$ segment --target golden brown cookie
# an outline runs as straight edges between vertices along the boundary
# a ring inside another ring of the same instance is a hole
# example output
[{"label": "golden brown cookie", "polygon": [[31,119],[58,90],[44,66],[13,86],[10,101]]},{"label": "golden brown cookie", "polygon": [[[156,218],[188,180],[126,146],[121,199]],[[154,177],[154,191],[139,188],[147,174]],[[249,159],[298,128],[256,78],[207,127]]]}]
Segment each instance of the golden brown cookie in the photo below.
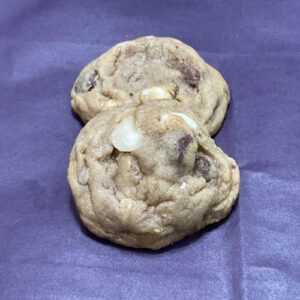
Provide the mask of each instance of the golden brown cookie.
[{"label": "golden brown cookie", "polygon": [[238,195],[240,178],[237,164],[221,150],[209,136],[207,131],[191,112],[184,110],[181,105],[174,105],[167,101],[151,101],[139,107],[129,106],[118,107],[99,114],[86,124],[77,138],[71,154],[68,174],[68,178],[81,219],[87,228],[96,235],[129,247],[159,249],[194,233],[209,224],[217,222],[229,214]]},{"label": "golden brown cookie", "polygon": [[[165,90],[169,98],[194,112],[196,116],[207,128],[211,136],[219,130],[225,116],[230,97],[228,86],[219,72],[205,62],[194,49],[180,41],[172,38],[164,38],[149,36],[130,41],[126,41],[118,44],[87,65],[78,76],[71,93],[72,107],[85,123],[98,113],[114,107],[126,104],[139,105],[142,101],[143,93],[147,94],[148,89],[161,89]],[[158,92],[156,99],[164,98],[167,96]]]}]

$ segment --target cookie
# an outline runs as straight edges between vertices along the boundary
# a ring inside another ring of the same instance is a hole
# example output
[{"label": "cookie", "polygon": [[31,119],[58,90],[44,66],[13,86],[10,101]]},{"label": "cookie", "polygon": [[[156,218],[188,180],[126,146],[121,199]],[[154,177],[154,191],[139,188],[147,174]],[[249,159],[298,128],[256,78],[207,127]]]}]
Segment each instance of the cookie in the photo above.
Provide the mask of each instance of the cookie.
[{"label": "cookie", "polygon": [[[149,36],[130,41],[126,41],[118,44],[87,65],[80,73],[71,92],[71,102],[74,110],[85,123],[98,113],[112,107],[128,104],[140,105],[141,101],[141,93],[150,89],[162,89],[167,90],[167,97],[187,108],[192,109],[196,116],[207,128],[211,135],[215,134],[219,129],[225,116],[230,97],[228,86],[219,72],[205,62],[194,49],[180,41],[172,38],[164,38]],[[160,94],[159,99],[164,96]]]},{"label": "cookie", "polygon": [[169,101],[151,101],[139,107],[129,106],[122,106],[100,113],[87,123],[78,136],[71,153],[68,174],[68,178],[80,217],[87,228],[96,235],[118,244],[136,248],[160,249],[198,231],[209,224],[217,222],[229,214],[238,195],[240,178],[237,164],[221,150],[209,136],[207,131],[191,112],[182,109],[181,105],[171,105]]}]

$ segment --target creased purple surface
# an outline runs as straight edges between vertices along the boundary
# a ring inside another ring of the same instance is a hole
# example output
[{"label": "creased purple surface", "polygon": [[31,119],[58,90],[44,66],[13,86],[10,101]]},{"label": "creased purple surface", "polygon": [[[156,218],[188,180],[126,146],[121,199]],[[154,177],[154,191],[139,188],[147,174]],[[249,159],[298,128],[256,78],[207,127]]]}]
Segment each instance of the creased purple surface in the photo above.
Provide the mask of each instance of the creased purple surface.
[{"label": "creased purple surface", "polygon": [[[300,0],[274,1],[182,1],[88,1],[0,0],[0,249],[0,299],[233,299],[300,299],[300,94]],[[219,225],[210,228],[163,251],[155,253],[144,251],[129,250],[95,238],[82,228],[76,214],[66,177],[69,152],[82,125],[71,112],[69,94],[72,85],[82,67],[117,42],[149,34],[176,37],[191,45],[210,63],[221,71],[231,87],[232,100],[224,126],[216,138],[218,145],[239,162],[242,180],[239,202],[230,217]]]}]

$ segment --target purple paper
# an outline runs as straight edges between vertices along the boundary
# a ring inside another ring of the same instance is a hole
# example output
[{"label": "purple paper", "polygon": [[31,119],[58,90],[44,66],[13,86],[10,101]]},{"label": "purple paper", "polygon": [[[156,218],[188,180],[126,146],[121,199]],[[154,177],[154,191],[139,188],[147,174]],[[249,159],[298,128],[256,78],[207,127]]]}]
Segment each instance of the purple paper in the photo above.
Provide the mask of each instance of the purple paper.
[{"label": "purple paper", "polygon": [[[0,0],[0,256],[0,300],[47,299],[243,299],[300,299],[300,59],[300,0],[249,1],[232,0],[198,1],[127,0],[121,1],[84,1]],[[241,187],[239,201],[229,218],[217,225],[211,226],[192,238],[185,239],[174,246],[157,252],[127,249],[95,237],[82,227],[75,209],[66,176],[70,150],[82,125],[71,110],[69,93],[78,73],[85,65],[118,42],[149,34],[179,38],[194,47],[206,61],[221,71],[231,88],[232,100],[223,128],[216,137],[217,144],[229,155],[236,159],[241,169]]]}]

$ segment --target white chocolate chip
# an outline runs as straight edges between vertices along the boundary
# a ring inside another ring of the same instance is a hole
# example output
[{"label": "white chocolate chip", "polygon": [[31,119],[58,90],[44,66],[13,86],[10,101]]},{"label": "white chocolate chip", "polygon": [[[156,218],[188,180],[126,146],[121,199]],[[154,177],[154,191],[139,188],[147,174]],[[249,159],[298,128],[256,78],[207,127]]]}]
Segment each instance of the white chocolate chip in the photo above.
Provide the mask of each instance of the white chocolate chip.
[{"label": "white chocolate chip", "polygon": [[89,176],[89,172],[88,168],[85,167],[81,172],[79,176],[78,181],[81,185],[86,185],[88,182]]},{"label": "white chocolate chip", "polygon": [[143,137],[139,130],[135,127],[134,120],[133,116],[129,116],[116,126],[111,136],[112,143],[115,148],[122,152],[128,152],[136,150],[140,145]]},{"label": "white chocolate chip", "polygon": [[197,130],[198,128],[198,126],[196,122],[186,115],[182,113],[173,113],[171,114],[176,115],[182,118],[188,125],[189,126],[194,130]]},{"label": "white chocolate chip", "polygon": [[180,187],[180,189],[185,189],[187,185],[186,182],[183,182]]},{"label": "white chocolate chip", "polygon": [[167,99],[172,99],[172,97],[168,90],[164,89],[166,88],[158,87],[151,87],[153,88],[148,88],[143,90],[140,94],[139,98],[140,98],[141,103],[143,103],[150,100]]}]

